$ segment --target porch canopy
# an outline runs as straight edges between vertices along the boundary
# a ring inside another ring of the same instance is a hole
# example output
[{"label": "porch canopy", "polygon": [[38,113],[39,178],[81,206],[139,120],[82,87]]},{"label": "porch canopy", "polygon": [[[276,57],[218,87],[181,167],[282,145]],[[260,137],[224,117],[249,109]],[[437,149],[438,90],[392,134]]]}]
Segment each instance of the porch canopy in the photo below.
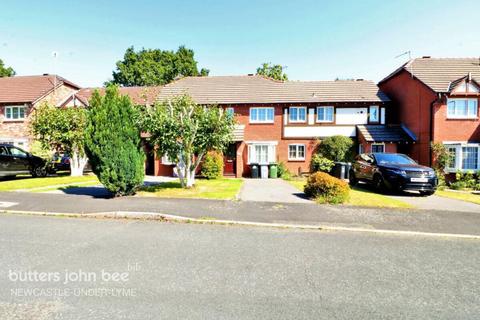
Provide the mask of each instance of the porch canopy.
[{"label": "porch canopy", "polygon": [[403,143],[413,143],[417,140],[415,136],[409,129],[402,125],[357,125],[357,129],[360,135],[364,138],[366,142],[380,142]]}]

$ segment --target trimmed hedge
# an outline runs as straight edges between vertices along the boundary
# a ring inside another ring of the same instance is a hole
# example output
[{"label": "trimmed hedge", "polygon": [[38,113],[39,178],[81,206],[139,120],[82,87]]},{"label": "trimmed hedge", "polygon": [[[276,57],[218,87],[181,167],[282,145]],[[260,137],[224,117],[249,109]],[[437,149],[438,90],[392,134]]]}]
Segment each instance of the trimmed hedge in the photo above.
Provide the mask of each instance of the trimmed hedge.
[{"label": "trimmed hedge", "polygon": [[350,189],[348,183],[342,180],[336,178],[326,173],[322,172],[317,172],[310,175],[304,188],[304,191],[307,196],[311,198],[315,198],[318,202],[323,203],[338,204],[343,203],[348,200],[349,194]]}]

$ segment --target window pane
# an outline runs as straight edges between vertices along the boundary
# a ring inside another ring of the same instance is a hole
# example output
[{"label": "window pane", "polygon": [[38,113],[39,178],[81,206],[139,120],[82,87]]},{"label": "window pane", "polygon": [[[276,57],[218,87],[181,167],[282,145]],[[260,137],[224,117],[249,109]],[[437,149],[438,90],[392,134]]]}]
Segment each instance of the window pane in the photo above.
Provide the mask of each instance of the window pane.
[{"label": "window pane", "polygon": [[372,153],[383,153],[384,151],[384,145],[372,145]]},{"label": "window pane", "polygon": [[455,105],[456,115],[459,116],[466,116],[467,114],[467,105],[466,100],[457,100],[455,101]]},{"label": "window pane", "polygon": [[274,119],[274,108],[268,108],[267,111],[267,120],[269,121],[273,121]]},{"label": "window pane", "polygon": [[449,101],[448,104],[447,109],[447,113],[450,117],[451,116],[455,115],[455,102],[453,101]]},{"label": "window pane", "polygon": [[23,119],[25,116],[25,108],[23,107],[19,107],[19,118]]},{"label": "window pane", "polygon": [[462,169],[471,169],[476,170],[478,166],[478,148],[476,147],[462,147]]},{"label": "window pane", "polygon": [[257,121],[258,119],[257,109],[255,108],[251,108],[250,111],[250,120],[253,121]]},{"label": "window pane", "polygon": [[296,158],[296,146],[294,145],[290,145],[289,148],[289,158]]},{"label": "window pane", "polygon": [[326,120],[329,121],[333,121],[333,112],[334,108],[332,107],[328,107],[327,110],[327,115]]},{"label": "window pane", "polygon": [[305,156],[305,146],[303,145],[299,145],[298,148],[298,158],[304,158]]},{"label": "window pane", "polygon": [[12,119],[18,119],[19,115],[18,112],[18,110],[19,112],[18,107],[14,107],[13,109],[12,107]]},{"label": "window pane", "polygon": [[306,119],[306,108],[300,108],[298,112],[298,120],[301,121],[305,121]]},{"label": "window pane", "polygon": [[456,148],[454,147],[450,147],[446,150],[448,150],[449,156],[449,161],[447,167],[450,168],[455,168],[456,164]]},{"label": "window pane", "polygon": [[317,109],[317,120],[320,121],[324,121],[325,119],[325,108],[320,107],[318,108]]},{"label": "window pane", "polygon": [[297,111],[299,111],[297,110],[299,109],[291,107],[293,108],[290,108],[290,121],[296,121],[298,117]]},{"label": "window pane", "polygon": [[470,99],[469,101],[468,99],[468,115],[474,117],[472,116],[477,116],[477,100]]},{"label": "window pane", "polygon": [[258,108],[258,121],[265,121],[266,119],[266,110],[264,108],[260,108],[259,110]]},{"label": "window pane", "polygon": [[12,115],[11,108],[6,108],[6,117],[7,119],[11,119],[12,117]]},{"label": "window pane", "polygon": [[370,112],[370,121],[373,122],[378,122],[378,107],[376,106],[372,106],[369,108]]}]

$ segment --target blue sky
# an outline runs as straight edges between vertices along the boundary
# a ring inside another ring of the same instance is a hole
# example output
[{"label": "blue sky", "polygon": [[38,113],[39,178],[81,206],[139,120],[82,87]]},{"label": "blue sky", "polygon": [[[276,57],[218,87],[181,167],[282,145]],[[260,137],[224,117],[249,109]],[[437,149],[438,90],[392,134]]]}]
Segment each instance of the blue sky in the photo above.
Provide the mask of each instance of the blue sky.
[{"label": "blue sky", "polygon": [[[215,0],[191,1],[88,1],[19,1],[3,0],[0,12],[0,57],[20,75],[48,73],[57,73],[83,86],[98,86],[110,77],[116,61],[121,59],[127,47],[173,49],[183,44],[194,50],[200,67],[211,69],[211,75],[235,75],[253,73],[262,62],[272,62],[287,66],[286,72],[291,80],[322,80],[338,78],[363,78],[378,81],[409,58],[405,56],[394,58],[409,49],[414,57],[426,55],[441,57],[480,56],[480,38],[476,29],[480,4],[477,0],[440,1],[383,0],[345,1],[282,1],[219,1]],[[56,62],[52,57],[53,50],[59,53]]]}]

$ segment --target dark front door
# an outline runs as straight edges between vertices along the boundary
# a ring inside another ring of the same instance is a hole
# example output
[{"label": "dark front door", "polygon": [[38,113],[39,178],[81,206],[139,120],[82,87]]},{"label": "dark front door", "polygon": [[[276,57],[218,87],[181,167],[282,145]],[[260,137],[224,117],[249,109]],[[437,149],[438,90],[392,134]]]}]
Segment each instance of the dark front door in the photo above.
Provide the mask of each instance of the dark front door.
[{"label": "dark front door", "polygon": [[228,176],[229,175],[235,175],[236,169],[236,144],[230,144],[224,154],[224,175]]}]

